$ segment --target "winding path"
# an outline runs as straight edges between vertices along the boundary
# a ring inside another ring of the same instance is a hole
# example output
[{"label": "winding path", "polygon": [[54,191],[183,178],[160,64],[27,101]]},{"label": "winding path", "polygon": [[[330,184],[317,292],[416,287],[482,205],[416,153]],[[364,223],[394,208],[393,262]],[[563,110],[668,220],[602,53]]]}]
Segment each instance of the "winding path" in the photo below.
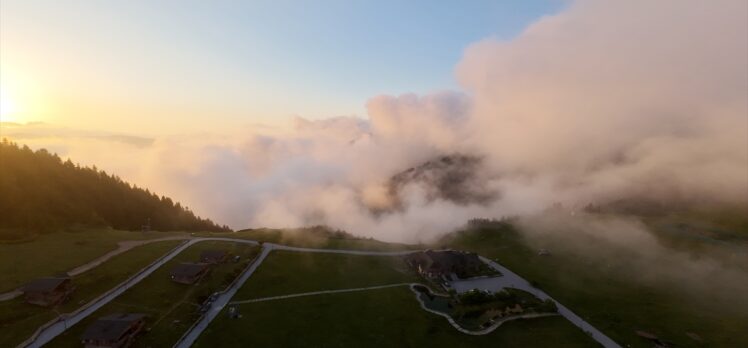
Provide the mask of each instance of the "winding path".
[{"label": "winding path", "polygon": [[555,302],[558,308],[558,313],[563,316],[573,324],[587,333],[596,341],[607,348],[620,348],[621,346],[597,329],[557,301],[541,290],[536,288],[524,279],[510,270],[491,260],[481,256],[481,259],[495,269],[502,273],[503,276],[506,277],[511,286],[528,292],[543,300],[549,299]]},{"label": "winding path", "polygon": [[479,335],[485,335],[491,333],[504,323],[512,320],[536,318],[542,317],[555,316],[560,315],[557,313],[531,313],[505,317],[495,322],[490,326],[478,331],[471,331],[464,328],[457,323],[450,315],[428,308],[421,298],[419,292],[414,287],[417,285],[428,286],[421,284],[414,283],[409,287],[414,294],[422,309],[426,311],[443,317],[457,330],[465,334],[478,336]]}]

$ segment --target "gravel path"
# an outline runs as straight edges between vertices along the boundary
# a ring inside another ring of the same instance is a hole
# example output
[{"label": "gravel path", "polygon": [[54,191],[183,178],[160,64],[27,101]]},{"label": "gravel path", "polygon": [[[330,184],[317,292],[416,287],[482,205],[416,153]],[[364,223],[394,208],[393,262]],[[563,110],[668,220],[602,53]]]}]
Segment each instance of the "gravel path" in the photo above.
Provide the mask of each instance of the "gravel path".
[{"label": "gravel path", "polygon": [[85,264],[75,268],[67,273],[69,277],[76,276],[100,265],[113,257],[123,253],[135,247],[157,242],[175,240],[185,240],[191,238],[188,236],[174,236],[170,237],[166,237],[153,239],[124,241],[118,242],[118,248],[107,253]]},{"label": "gravel path", "polygon": [[344,289],[334,290],[326,290],[311,292],[293,294],[260,298],[247,300],[235,301],[230,302],[229,304],[242,304],[259,302],[277,300],[299,297],[319,295],[326,294],[332,294],[363,291],[382,289],[395,287],[406,286],[410,286],[412,283],[395,283],[397,284],[392,284],[376,286],[357,288]]}]

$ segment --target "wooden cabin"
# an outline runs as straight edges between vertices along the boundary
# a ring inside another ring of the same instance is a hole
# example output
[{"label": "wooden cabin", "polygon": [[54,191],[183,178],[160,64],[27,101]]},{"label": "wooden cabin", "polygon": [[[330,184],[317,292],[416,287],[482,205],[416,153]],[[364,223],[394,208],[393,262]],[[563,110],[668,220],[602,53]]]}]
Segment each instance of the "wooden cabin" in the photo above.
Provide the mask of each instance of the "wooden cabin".
[{"label": "wooden cabin", "polygon": [[451,250],[436,251],[430,250],[413,253],[405,257],[407,263],[421,274],[432,278],[449,277],[453,274],[463,277],[479,271],[484,264],[476,253]]},{"label": "wooden cabin", "polygon": [[43,306],[53,306],[66,301],[74,290],[74,287],[71,279],[67,277],[48,277],[34,280],[23,287],[24,298],[27,303]]},{"label": "wooden cabin", "polygon": [[145,325],[145,315],[137,313],[118,313],[100,318],[86,328],[85,332],[81,337],[81,341],[86,348],[123,348],[131,346],[137,336],[143,329]]},{"label": "wooden cabin", "polygon": [[209,271],[209,264],[205,263],[181,263],[173,268],[170,273],[170,276],[173,281],[184,284],[193,284],[199,280],[206,275]]}]

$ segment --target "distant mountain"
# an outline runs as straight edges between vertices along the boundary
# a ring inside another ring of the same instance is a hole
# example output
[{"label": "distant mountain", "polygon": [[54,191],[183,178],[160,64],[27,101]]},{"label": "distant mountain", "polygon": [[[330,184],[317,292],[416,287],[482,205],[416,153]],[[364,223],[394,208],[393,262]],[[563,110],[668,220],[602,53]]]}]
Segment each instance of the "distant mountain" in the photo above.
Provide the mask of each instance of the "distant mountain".
[{"label": "distant mountain", "polygon": [[109,227],[128,230],[139,230],[150,222],[150,229],[160,231],[174,230],[193,231],[230,231],[228,227],[220,226],[209,220],[198,217],[187,208],[169,198],[157,195],[146,189],[139,188],[96,168],[83,167],[68,160],[63,162],[58,156],[43,149],[33,151],[27,146],[20,147],[4,138],[0,146],[0,229],[19,230],[28,230],[36,232],[47,232],[76,227]]},{"label": "distant mountain", "polygon": [[498,193],[489,189],[484,178],[480,176],[482,162],[481,158],[473,156],[460,154],[455,154],[437,157],[403,171],[391,177],[388,183],[388,192],[396,208],[400,208],[402,191],[409,185],[417,185],[423,189],[427,200],[431,201],[440,199],[461,205],[476,204],[488,204],[498,197]]}]

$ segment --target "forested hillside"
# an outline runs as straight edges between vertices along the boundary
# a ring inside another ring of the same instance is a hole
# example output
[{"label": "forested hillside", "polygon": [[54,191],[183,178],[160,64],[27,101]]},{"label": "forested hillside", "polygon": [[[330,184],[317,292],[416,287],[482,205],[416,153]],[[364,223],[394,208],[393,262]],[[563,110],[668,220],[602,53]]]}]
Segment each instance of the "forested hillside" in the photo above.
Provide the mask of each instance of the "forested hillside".
[{"label": "forested hillside", "polygon": [[26,146],[20,147],[4,138],[0,146],[0,229],[25,230],[37,232],[46,232],[75,227],[109,227],[128,230],[138,230],[149,222],[151,230],[219,231],[230,230],[225,226],[221,227],[210,220],[198,217],[185,207],[167,197],[159,196],[146,189],[139,188],[96,168],[82,167],[68,160],[63,162],[58,156],[43,149],[33,151]]}]

